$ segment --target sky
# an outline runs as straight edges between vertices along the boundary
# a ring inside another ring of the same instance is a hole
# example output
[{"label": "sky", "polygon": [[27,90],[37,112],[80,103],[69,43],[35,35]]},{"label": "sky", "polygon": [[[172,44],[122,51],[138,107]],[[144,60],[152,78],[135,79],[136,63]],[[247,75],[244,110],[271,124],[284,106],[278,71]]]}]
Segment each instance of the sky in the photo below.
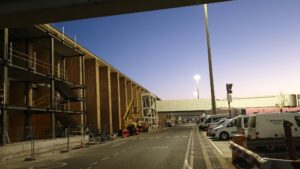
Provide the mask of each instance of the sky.
[{"label": "sky", "polygon": [[[178,8],[130,14],[54,23],[56,27],[60,29],[64,27],[65,33],[72,37],[76,36],[77,42],[155,94],[162,99],[195,99],[196,83],[192,76],[200,73],[199,92],[201,98],[210,98],[210,91],[204,15],[203,6],[191,6]],[[216,99],[222,99],[226,97],[225,83],[233,83],[233,97],[244,97],[274,95],[282,93],[300,93],[300,1],[296,0],[236,0],[232,2],[208,4],[209,24],[211,43],[215,89]]]}]

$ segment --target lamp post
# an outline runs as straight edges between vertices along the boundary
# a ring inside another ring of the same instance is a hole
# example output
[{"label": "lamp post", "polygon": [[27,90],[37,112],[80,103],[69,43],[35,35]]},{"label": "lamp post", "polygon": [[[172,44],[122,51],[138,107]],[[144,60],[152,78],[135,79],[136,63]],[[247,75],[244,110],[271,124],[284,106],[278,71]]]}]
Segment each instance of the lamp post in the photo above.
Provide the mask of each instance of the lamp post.
[{"label": "lamp post", "polygon": [[205,23],[206,27],[206,36],[207,44],[208,54],[209,70],[210,80],[211,96],[212,110],[212,114],[216,114],[216,106],[215,95],[214,86],[213,73],[212,58],[211,54],[210,37],[208,23],[208,15],[207,4],[204,4]]},{"label": "lamp post", "polygon": [[197,87],[196,85],[197,88],[197,98],[199,101],[199,81],[201,78],[202,77],[198,74],[196,74],[195,76],[194,74],[194,79],[196,82]]}]

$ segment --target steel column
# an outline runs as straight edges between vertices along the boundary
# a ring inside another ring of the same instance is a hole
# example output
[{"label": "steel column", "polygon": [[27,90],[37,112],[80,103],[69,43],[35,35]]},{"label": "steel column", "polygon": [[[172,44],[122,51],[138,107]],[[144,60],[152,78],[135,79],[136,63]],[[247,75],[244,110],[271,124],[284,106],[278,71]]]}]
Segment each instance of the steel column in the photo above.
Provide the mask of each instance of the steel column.
[{"label": "steel column", "polygon": [[55,62],[54,57],[55,57],[54,48],[54,39],[52,36],[50,39],[50,71],[51,76],[50,85],[50,101],[52,113],[51,111],[52,130],[52,139],[56,138],[55,137],[55,122],[56,124],[55,115],[55,111],[54,113],[55,105],[55,82],[54,84],[55,64],[54,66]]},{"label": "steel column", "polygon": [[8,95],[8,69],[7,65],[8,61],[8,29],[6,28],[2,30],[1,35],[2,45],[2,49],[0,57],[3,61],[2,67],[3,73],[0,81],[2,82],[2,85],[0,85],[1,86],[3,87],[3,95],[2,108],[0,113],[1,117],[1,138],[0,143],[1,145],[5,145],[7,142],[7,113]]}]

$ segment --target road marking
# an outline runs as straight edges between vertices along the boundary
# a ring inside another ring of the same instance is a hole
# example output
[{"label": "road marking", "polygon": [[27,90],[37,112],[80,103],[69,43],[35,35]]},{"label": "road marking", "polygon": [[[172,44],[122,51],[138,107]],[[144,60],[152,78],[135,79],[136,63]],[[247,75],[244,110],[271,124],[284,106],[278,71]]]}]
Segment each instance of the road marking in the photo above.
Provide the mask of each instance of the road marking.
[{"label": "road marking", "polygon": [[102,161],[110,159],[109,157],[105,157],[101,159]]},{"label": "road marking", "polygon": [[[190,134],[187,147],[185,156],[184,163],[182,168],[184,169],[188,168],[189,169],[193,169],[188,163],[188,157],[190,152],[192,137],[192,132],[191,130]],[[189,157],[192,158],[194,157]]]},{"label": "road marking", "polygon": [[96,162],[91,163],[91,165],[97,165],[98,163],[98,161],[94,161]]},{"label": "road marking", "polygon": [[111,147],[113,148],[119,146],[123,144],[125,144],[125,142],[121,142],[112,146]]},{"label": "road marking", "polygon": [[50,163],[46,164],[43,164],[39,166],[33,166],[28,169],[34,169],[38,168],[49,169],[59,168],[63,167],[67,165],[67,163]]},{"label": "road marking", "polygon": [[157,150],[164,150],[170,148],[167,146],[154,146],[156,147],[151,147],[152,149]]},{"label": "road marking", "polygon": [[119,155],[118,151],[117,153],[112,154],[115,156]]},{"label": "road marking", "polygon": [[208,138],[208,139],[210,142],[215,148],[219,153],[220,155],[224,157],[224,155],[220,150],[211,140],[211,139]]}]

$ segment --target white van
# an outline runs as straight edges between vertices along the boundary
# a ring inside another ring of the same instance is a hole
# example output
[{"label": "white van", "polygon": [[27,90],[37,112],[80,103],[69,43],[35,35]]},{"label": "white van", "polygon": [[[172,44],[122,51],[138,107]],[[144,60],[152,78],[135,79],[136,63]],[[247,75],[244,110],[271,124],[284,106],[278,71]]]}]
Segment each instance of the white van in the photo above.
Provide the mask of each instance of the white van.
[{"label": "white van", "polygon": [[277,138],[284,138],[285,136],[283,125],[283,121],[286,120],[292,123],[293,124],[292,129],[292,133],[293,137],[300,137],[300,114],[298,113],[270,113],[266,114],[258,114],[251,116],[250,115],[249,122],[247,139],[249,140],[256,139]]},{"label": "white van", "polygon": [[228,118],[228,115],[223,114],[220,114],[216,115],[208,115],[206,119],[201,123],[200,122],[199,129],[204,130],[206,130],[209,126],[210,125],[213,123],[214,123],[223,118]]},{"label": "white van", "polygon": [[213,129],[211,135],[215,138],[217,138],[221,140],[226,140],[230,138],[235,134],[236,134],[238,130],[237,125],[237,121],[242,121],[240,128],[243,129],[244,129],[248,126],[243,122],[246,120],[243,120],[249,117],[246,115],[240,115],[238,116],[233,118],[225,122],[221,125]]},{"label": "white van", "polygon": [[281,147],[285,147],[286,144],[285,139],[285,135],[283,126],[283,122],[286,120],[292,123],[292,135],[294,138],[294,142],[295,146],[299,147],[300,145],[300,114],[298,113],[270,113],[266,114],[258,114],[251,116],[250,116],[248,125],[247,144],[248,147],[264,147],[269,151],[273,151],[277,148]]}]

